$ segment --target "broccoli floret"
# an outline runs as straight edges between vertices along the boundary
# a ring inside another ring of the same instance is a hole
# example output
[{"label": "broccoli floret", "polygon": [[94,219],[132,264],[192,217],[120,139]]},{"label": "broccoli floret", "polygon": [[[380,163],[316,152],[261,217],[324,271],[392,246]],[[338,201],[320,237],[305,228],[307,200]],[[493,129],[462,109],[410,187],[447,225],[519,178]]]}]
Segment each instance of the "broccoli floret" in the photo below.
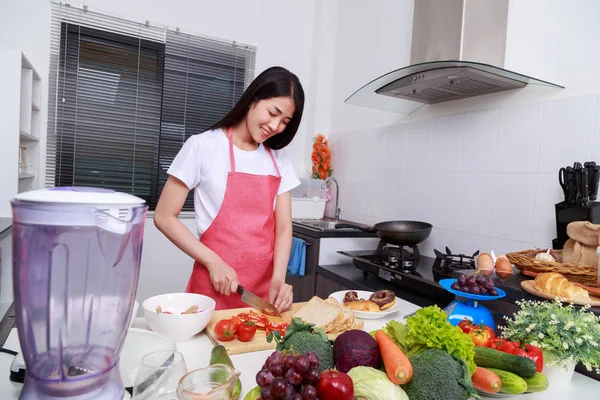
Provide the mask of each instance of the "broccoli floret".
[{"label": "broccoli floret", "polygon": [[406,393],[411,400],[466,400],[473,396],[480,398],[471,383],[470,374],[467,364],[462,360],[457,359],[444,351],[439,349],[429,349],[409,358],[413,368],[413,376],[411,381],[404,386]]},{"label": "broccoli floret", "polygon": [[285,334],[282,338],[277,330],[272,332],[266,337],[268,342],[275,340],[277,343],[277,350],[286,351],[292,351],[299,354],[303,354],[308,351],[312,351],[316,353],[321,371],[328,368],[333,368],[334,364],[333,357],[333,344],[322,328],[316,328],[314,324],[306,323],[296,316],[285,330]]},{"label": "broccoli floret", "polygon": [[317,355],[321,371],[328,368],[333,368],[334,364],[333,359],[333,347],[331,341],[323,339],[321,335],[307,331],[300,331],[298,332],[293,332],[290,336],[286,335],[284,341],[277,346],[277,350],[292,350],[297,353],[302,354],[308,351],[314,351]]}]

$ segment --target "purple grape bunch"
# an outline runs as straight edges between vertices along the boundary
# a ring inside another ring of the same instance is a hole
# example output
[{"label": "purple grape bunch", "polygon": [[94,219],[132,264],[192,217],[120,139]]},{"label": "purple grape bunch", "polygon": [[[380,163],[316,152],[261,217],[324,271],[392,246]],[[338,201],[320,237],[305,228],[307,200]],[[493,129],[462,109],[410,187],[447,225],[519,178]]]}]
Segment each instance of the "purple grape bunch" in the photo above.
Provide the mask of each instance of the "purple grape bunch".
[{"label": "purple grape bunch", "polygon": [[268,358],[256,376],[256,382],[261,388],[261,399],[266,399],[313,400],[317,399],[317,394],[316,387],[321,375],[317,354],[311,351],[305,353],[301,355],[284,354],[280,351],[275,351]]},{"label": "purple grape bunch", "polygon": [[451,284],[451,289],[462,292],[467,293],[481,295],[497,296],[498,292],[495,287],[493,281],[482,276],[471,276],[463,274],[460,274],[457,280]]}]

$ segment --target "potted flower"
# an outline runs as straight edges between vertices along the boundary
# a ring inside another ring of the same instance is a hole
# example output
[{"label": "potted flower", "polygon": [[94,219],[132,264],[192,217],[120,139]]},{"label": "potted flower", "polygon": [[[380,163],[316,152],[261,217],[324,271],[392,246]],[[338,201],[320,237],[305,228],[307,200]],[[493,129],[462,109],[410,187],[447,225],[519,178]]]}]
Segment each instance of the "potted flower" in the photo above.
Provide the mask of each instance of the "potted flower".
[{"label": "potted flower", "polygon": [[312,155],[311,154],[312,168],[311,178],[324,180],[328,178],[333,172],[330,161],[331,155],[328,145],[328,141],[323,134],[318,134],[314,139]]},{"label": "potted flower", "polygon": [[582,308],[576,308],[571,304],[564,304],[557,299],[553,301],[519,301],[515,302],[522,308],[511,318],[504,316],[507,323],[505,327],[500,327],[506,340],[521,341],[541,348],[544,354],[544,367],[543,372],[549,379],[552,385],[568,384],[572,377],[575,365],[580,362],[590,371],[600,372],[600,318],[591,312],[588,305]]}]

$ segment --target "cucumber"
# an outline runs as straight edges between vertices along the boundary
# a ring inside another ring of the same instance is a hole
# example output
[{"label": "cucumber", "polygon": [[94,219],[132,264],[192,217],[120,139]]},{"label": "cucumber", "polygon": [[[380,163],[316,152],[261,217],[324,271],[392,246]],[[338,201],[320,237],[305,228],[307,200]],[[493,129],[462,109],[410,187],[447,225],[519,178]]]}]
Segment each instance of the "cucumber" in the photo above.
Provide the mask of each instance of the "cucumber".
[{"label": "cucumber", "polygon": [[533,377],[525,378],[524,379],[527,385],[526,392],[538,392],[545,391],[549,386],[549,382],[547,378],[541,373],[537,372]]},{"label": "cucumber", "polygon": [[493,368],[487,368],[491,371],[498,375],[502,381],[502,386],[499,393],[516,394],[520,394],[524,393],[527,389],[527,384],[524,379],[517,375],[511,372],[506,371]]},{"label": "cucumber", "polygon": [[[212,348],[210,359],[210,365],[219,364],[224,364],[234,368],[233,364],[227,353],[225,347],[221,345],[217,345]],[[233,394],[233,399],[237,399],[242,391],[242,386],[239,377],[236,382],[235,388]]]},{"label": "cucumber", "polygon": [[494,349],[486,347],[475,346],[475,354],[474,361],[477,366],[488,368],[494,368],[511,372],[521,377],[533,377],[536,372],[536,365],[534,361],[526,357],[518,356],[510,354]]}]

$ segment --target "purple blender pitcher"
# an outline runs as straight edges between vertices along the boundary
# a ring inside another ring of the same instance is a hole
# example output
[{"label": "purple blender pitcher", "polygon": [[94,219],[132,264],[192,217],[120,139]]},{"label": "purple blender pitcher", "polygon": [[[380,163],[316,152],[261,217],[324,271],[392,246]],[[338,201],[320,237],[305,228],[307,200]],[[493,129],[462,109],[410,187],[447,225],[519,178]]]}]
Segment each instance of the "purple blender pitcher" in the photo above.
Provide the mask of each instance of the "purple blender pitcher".
[{"label": "purple blender pitcher", "polygon": [[18,333],[27,373],[20,399],[85,399],[89,400],[122,399],[125,394],[118,367],[119,357],[131,316],[138,280],[146,209],[143,200],[134,196],[105,189],[76,187],[61,187],[21,193],[12,201],[13,219],[13,284]]}]

